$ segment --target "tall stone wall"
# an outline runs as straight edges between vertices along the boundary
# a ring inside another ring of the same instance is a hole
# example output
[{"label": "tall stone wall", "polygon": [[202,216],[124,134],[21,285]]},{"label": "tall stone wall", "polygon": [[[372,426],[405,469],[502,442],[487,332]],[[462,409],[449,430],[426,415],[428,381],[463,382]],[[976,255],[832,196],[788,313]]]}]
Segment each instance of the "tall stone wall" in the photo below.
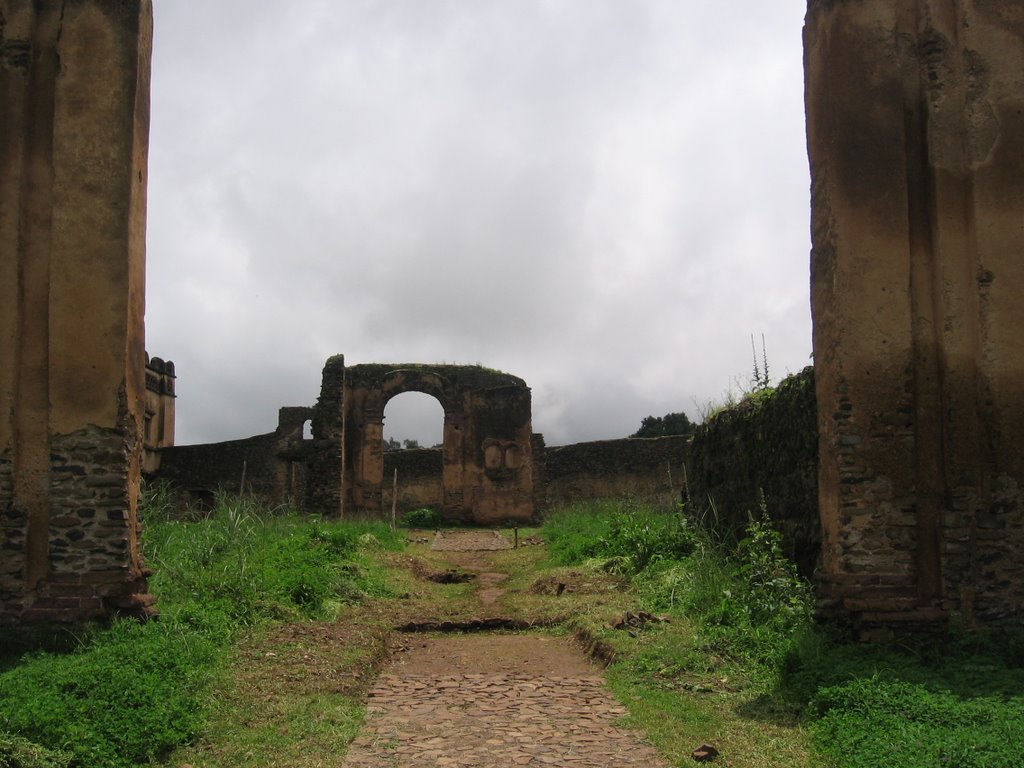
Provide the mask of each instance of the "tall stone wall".
[{"label": "tall stone wall", "polygon": [[177,488],[201,497],[220,491],[253,494],[271,501],[285,501],[286,491],[282,484],[282,469],[278,455],[279,441],[276,431],[248,438],[217,443],[175,446],[162,449],[159,471],[156,476],[169,482]]},{"label": "tall stone wall", "polygon": [[391,508],[394,474],[397,469],[397,497],[396,511],[399,516],[406,512],[419,508],[429,508],[440,511],[443,503],[442,475],[443,469],[443,451],[439,448],[426,448],[391,451],[383,453],[384,471],[384,481],[382,491],[383,509],[388,512]]},{"label": "tall stone wall", "polygon": [[550,508],[585,500],[631,497],[673,504],[680,500],[685,480],[685,465],[689,436],[673,436],[656,438],[628,438],[598,441],[546,448],[535,452],[535,460],[543,482],[541,508]]},{"label": "tall stone wall", "polygon": [[687,465],[688,493],[692,513],[735,537],[741,536],[752,514],[759,515],[762,502],[769,518],[782,533],[784,546],[805,576],[811,577],[819,557],[821,534],[817,495],[818,457],[818,435],[813,368],[789,377],[772,390],[757,394],[734,407],[718,413],[698,428],[691,443]]},{"label": "tall stone wall", "polygon": [[192,501],[207,502],[219,492],[240,493],[257,496],[271,504],[288,504],[307,509],[316,509],[310,498],[315,496],[314,489],[308,480],[308,465],[315,457],[314,441],[303,437],[303,425],[312,418],[314,408],[294,406],[279,408],[277,429],[273,432],[247,438],[216,443],[172,446],[161,449],[159,468],[150,479],[166,481],[183,497],[191,497]]},{"label": "tall stone wall", "polygon": [[143,314],[151,8],[148,0],[80,0],[61,2],[0,0],[0,553],[0,622],[86,619],[120,611],[146,614],[150,604],[138,551],[136,513],[145,398]]},{"label": "tall stone wall", "polygon": [[805,26],[807,125],[812,181],[812,303],[821,460],[819,491],[824,534],[823,569],[827,585],[823,609],[859,624],[866,635],[886,635],[891,628],[957,618],[967,624],[1020,626],[1024,613],[1024,451],[1020,448],[1024,425],[1024,346],[1019,341],[1024,322],[1024,17],[1019,0],[811,0]]}]

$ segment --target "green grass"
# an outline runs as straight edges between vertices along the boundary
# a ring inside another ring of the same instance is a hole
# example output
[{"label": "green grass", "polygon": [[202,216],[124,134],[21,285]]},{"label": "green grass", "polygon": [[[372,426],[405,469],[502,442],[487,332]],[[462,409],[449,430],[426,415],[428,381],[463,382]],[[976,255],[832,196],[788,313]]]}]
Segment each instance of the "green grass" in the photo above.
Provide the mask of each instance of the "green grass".
[{"label": "green grass", "polygon": [[731,546],[695,526],[688,526],[682,511],[659,511],[623,502],[576,506],[550,518],[544,528],[555,564],[597,563],[629,576],[637,608],[665,612],[673,621],[648,627],[627,637],[600,627],[592,629],[616,650],[617,660],[610,670],[611,684],[630,710],[631,716],[672,759],[686,759],[687,745],[717,739],[722,755],[716,763],[749,767],[800,764],[841,768],[932,768],[946,766],[1001,768],[1024,765],[1019,745],[1024,743],[1024,643],[1022,639],[953,632],[912,647],[883,647],[845,642],[811,620],[812,592],[783,556],[779,538],[767,521],[752,521],[739,545]]},{"label": "green grass", "polygon": [[817,719],[813,726],[814,742],[822,752],[831,756],[843,768],[871,768],[894,765],[904,768],[930,768],[949,765],[959,768],[1018,768],[1022,763],[1021,746],[1024,742],[1024,696],[962,698],[947,691],[934,691],[921,684],[866,678],[819,690],[810,703],[810,714]]},{"label": "green grass", "polygon": [[[28,640],[0,642],[5,651],[0,668],[0,766],[70,766],[74,768],[125,768],[163,759],[179,745],[195,739],[205,725],[211,687],[223,669],[232,646],[243,633],[282,620],[328,619],[364,596],[386,594],[388,590],[368,553],[378,549],[400,549],[405,541],[382,524],[326,522],[300,517],[285,509],[265,509],[251,499],[221,498],[215,510],[200,520],[175,520],[160,491],[148,499],[145,516],[144,556],[156,572],[150,583],[161,612],[160,620],[143,623],[120,619],[107,628],[87,627],[71,632],[39,632]],[[35,749],[40,757],[16,756],[15,749]]]}]

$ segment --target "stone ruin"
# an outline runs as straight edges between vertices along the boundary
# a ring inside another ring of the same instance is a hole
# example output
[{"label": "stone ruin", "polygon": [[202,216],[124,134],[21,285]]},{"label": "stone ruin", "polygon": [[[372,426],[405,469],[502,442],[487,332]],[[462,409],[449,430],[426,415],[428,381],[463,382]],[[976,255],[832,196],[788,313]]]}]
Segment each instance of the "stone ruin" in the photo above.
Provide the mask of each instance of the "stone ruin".
[{"label": "stone ruin", "polygon": [[[1019,393],[1024,367],[1021,252],[1024,230],[1024,15],[1018,0],[810,0],[804,29],[808,144],[812,178],[812,309],[820,449],[819,506],[824,538],[821,576],[827,613],[858,625],[866,637],[957,620],[968,626],[1020,626],[1024,597],[1024,450],[1024,400]],[[146,173],[151,15],[150,0],[0,0],[0,508],[0,622],[88,618],[120,611],[143,616],[151,609],[139,554],[136,510],[147,408],[143,322]],[[382,460],[373,445],[388,394],[421,386],[445,406],[445,503],[453,513],[490,521],[523,516],[531,488],[528,393],[504,380],[513,408],[507,420],[486,390],[460,388],[446,374],[412,368],[393,375],[356,366],[348,409],[331,411],[346,384],[342,375],[313,412],[319,439],[334,451],[308,478],[325,502],[354,510],[381,507]]]},{"label": "stone ruin", "polygon": [[1024,325],[1024,11],[1019,0],[866,0],[841,2],[812,0],[805,23],[806,110],[812,181],[812,315],[820,442],[819,509],[824,532],[823,569],[827,613],[859,622],[867,632],[884,636],[894,627],[958,620],[967,625],[1021,625],[1024,602],[1024,450],[1020,449],[1024,426],[1024,346],[1019,342]]},{"label": "stone ruin", "polygon": [[149,2],[0,0],[0,447],[0,622],[89,619],[117,612],[146,616],[152,603],[138,546],[137,506],[147,394],[143,322],[146,194],[152,18]]},{"label": "stone ruin", "polygon": [[[388,516],[394,499],[397,515],[424,506],[438,511],[447,522],[492,525],[530,522],[545,508],[569,501],[625,496],[678,501],[685,470],[686,436],[645,439],[628,438],[547,448],[542,435],[531,431],[531,392],[523,380],[508,373],[471,365],[377,364],[346,365],[343,355],[330,357],[323,370],[321,394],[315,407],[292,406],[280,408],[275,432],[218,443],[166,447],[155,453],[154,477],[169,482],[194,503],[204,504],[220,490],[239,491],[263,497],[266,501],[336,518],[354,515]],[[444,413],[443,442],[440,447],[388,452],[383,451],[383,418],[388,400],[408,391],[424,392],[436,398]],[[391,499],[396,471],[398,495]]]},{"label": "stone ruin", "polygon": [[312,416],[313,441],[326,447],[325,454],[312,463],[307,481],[315,491],[315,507],[344,515],[348,512],[375,514],[382,513],[382,486],[385,482],[382,444],[384,409],[390,397],[414,390],[434,396],[444,409],[441,512],[448,520],[484,524],[499,524],[511,521],[526,522],[533,518],[533,488],[531,450],[531,393],[523,380],[505,373],[476,366],[436,365],[358,365],[346,368],[343,355],[330,358],[324,368],[321,394]]}]

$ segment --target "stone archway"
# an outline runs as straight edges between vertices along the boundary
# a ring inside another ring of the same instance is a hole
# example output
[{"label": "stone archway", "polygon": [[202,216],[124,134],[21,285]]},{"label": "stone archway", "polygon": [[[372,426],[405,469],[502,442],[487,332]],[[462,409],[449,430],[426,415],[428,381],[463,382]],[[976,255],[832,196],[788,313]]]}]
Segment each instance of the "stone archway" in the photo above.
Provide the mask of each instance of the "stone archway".
[{"label": "stone archway", "polygon": [[343,356],[332,357],[327,363],[313,426],[314,437],[322,440],[317,485],[321,489],[318,507],[331,514],[382,514],[383,452],[383,417],[389,399],[406,392],[420,392],[436,397],[444,412],[442,460],[442,515],[449,520],[494,525],[511,520],[525,522],[533,517],[532,419],[530,390],[522,379],[506,373],[477,366],[402,364],[364,364],[346,368]]}]

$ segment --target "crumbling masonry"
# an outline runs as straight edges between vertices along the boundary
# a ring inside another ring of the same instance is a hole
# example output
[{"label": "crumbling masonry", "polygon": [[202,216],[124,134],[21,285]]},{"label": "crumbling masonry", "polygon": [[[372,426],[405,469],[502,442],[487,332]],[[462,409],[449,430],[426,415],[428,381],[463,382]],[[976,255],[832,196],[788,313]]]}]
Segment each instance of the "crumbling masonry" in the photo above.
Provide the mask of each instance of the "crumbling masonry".
[{"label": "crumbling masonry", "polygon": [[35,620],[78,620],[117,613],[146,614],[151,603],[139,554],[136,514],[145,408],[144,267],[151,10],[149,2],[0,0],[0,623]]},{"label": "crumbling masonry", "polygon": [[959,620],[966,624],[1021,626],[1024,603],[1024,344],[1024,11],[1018,0],[811,0],[805,26],[807,124],[812,180],[812,302],[820,445],[820,512],[824,530],[823,569],[827,613],[854,621],[866,636],[886,636],[896,627]]},{"label": "crumbling masonry", "polygon": [[[1019,0],[810,0],[805,28],[807,127],[812,180],[812,300],[820,465],[819,504],[824,538],[821,575],[826,613],[854,623],[865,637],[886,637],[897,627],[921,627],[957,619],[968,626],[1021,626],[1024,603],[1024,395],[1024,348],[1018,339],[1024,324],[1024,17]],[[143,323],[145,220],[151,9],[150,0],[0,0],[0,623],[34,620],[76,620],[124,612],[145,615],[151,608],[139,555],[136,510],[147,403]],[[284,450],[285,486],[337,509],[377,511],[381,505],[380,415],[389,395],[407,388],[430,392],[445,406],[444,507],[451,515],[490,523],[527,517],[534,485],[528,390],[509,378],[461,386],[451,372],[416,368],[348,370],[340,360],[315,409],[289,409],[268,441]],[[173,391],[149,401],[151,440],[160,443],[158,409],[173,407]],[[312,447],[302,441],[301,423],[311,413],[314,424]],[[307,478],[293,471],[311,452]]]}]

